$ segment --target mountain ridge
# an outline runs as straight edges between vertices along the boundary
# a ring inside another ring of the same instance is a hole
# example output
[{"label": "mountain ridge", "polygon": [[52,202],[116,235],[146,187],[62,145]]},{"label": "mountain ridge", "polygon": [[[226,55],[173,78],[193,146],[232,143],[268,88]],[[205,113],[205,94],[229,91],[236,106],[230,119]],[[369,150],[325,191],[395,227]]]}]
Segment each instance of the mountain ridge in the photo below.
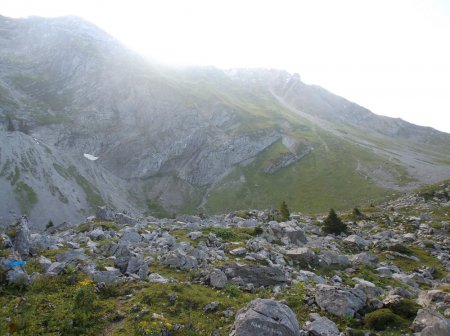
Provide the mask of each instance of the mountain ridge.
[{"label": "mountain ridge", "polygon": [[[0,118],[4,131],[12,136],[19,131],[46,144],[51,151],[76,161],[76,165],[62,166],[65,170],[75,166],[77,173],[67,175],[64,182],[56,186],[66,198],[71,189],[82,199],[92,199],[93,190],[106,203],[118,208],[126,207],[133,212],[165,215],[175,213],[218,212],[243,208],[268,208],[286,199],[294,209],[306,211],[324,210],[332,206],[339,208],[351,206],[422,185],[450,178],[450,135],[390,118],[377,116],[368,110],[320,87],[304,84],[298,75],[278,70],[235,69],[226,71],[210,67],[172,68],[149,61],[123,46],[119,42],[91,24],[74,17],[51,19],[9,19],[2,16],[0,23]],[[79,223],[97,204],[81,202],[67,220]],[[5,170],[4,176],[14,175],[16,167],[25,175],[19,157],[6,161],[0,157],[0,168]],[[55,186],[46,185],[47,196],[38,197],[37,207],[55,203],[54,208],[65,207],[51,191]],[[115,181],[120,191],[111,196],[112,190],[101,183],[101,179]],[[27,210],[31,218],[37,218],[41,229],[49,219],[33,214],[34,205]],[[27,184],[34,190],[40,183],[30,175]],[[20,204],[12,202],[10,209],[21,212]],[[91,162],[84,158],[85,153],[99,158]],[[3,212],[4,224],[12,219],[11,215]],[[55,174],[54,169],[41,167],[49,175]],[[341,192],[349,195],[347,200],[341,197]],[[87,174],[86,166],[93,170]],[[4,183],[12,183],[2,177]]]}]

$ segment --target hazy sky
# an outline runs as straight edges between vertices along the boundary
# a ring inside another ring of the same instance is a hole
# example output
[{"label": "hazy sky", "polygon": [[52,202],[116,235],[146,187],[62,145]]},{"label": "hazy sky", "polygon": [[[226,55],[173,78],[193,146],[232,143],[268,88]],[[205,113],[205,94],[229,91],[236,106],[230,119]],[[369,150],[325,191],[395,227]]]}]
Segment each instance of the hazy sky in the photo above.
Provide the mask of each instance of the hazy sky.
[{"label": "hazy sky", "polygon": [[306,83],[319,85],[370,109],[377,114],[400,117],[411,122],[450,132],[450,0],[292,0],[260,1],[244,0],[163,0],[157,1],[141,0],[114,1],[110,0],[0,0],[0,14],[15,17],[34,15],[44,16],[79,15],[98,25],[132,48],[152,58],[168,63],[184,65],[213,65],[221,68],[238,67],[256,67],[279,68],[298,73]]}]

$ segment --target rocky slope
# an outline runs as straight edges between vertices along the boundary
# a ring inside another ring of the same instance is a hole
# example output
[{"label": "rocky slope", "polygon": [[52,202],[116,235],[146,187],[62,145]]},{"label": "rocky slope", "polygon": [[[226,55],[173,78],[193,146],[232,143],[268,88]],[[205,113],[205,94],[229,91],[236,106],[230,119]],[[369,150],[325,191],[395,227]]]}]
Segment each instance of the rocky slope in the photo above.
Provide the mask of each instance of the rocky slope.
[{"label": "rocky slope", "polygon": [[278,213],[273,210],[242,211],[213,217],[180,216],[176,219],[134,218],[106,207],[98,207],[96,217],[76,227],[68,225],[49,226],[44,233],[30,232],[28,220],[24,217],[1,234],[0,245],[1,257],[0,333],[39,334],[53,333],[99,335],[227,335],[242,336],[253,335],[256,329],[260,335],[329,335],[400,335],[441,336],[450,334],[450,262],[449,245],[450,184],[446,183],[392,200],[378,206],[340,214],[350,231],[338,236],[322,232],[323,216],[307,216],[295,213],[285,222],[277,221]]},{"label": "rocky slope", "polygon": [[[8,154],[0,158],[2,194],[7,200],[1,208],[1,224],[5,225],[14,218],[14,213],[26,212],[38,228],[43,228],[48,221],[78,223],[102,201],[116,208],[125,208],[132,212],[167,216],[173,213],[214,213],[243,208],[264,208],[279,204],[284,198],[295,209],[311,212],[324,210],[331,206],[343,208],[450,177],[450,135],[430,129],[412,125],[402,121],[378,116],[359,106],[320,88],[302,83],[299,76],[276,70],[240,70],[224,71],[212,68],[170,68],[140,57],[91,24],[74,17],[14,19],[0,17],[0,129],[3,151]],[[28,150],[39,156],[32,160],[39,174],[30,174],[21,159]],[[17,188],[17,184],[27,184],[25,193]],[[20,202],[27,196],[31,202]]]}]

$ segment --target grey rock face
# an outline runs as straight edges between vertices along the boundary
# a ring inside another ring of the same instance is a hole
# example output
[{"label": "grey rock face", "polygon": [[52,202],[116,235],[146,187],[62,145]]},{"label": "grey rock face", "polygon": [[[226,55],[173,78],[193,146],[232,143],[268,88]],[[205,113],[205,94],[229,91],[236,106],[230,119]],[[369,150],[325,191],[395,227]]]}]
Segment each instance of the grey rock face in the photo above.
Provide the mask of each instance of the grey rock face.
[{"label": "grey rock face", "polygon": [[316,287],[315,301],[323,309],[335,315],[340,317],[348,315],[353,317],[356,312],[364,307],[366,303],[366,296],[362,291],[355,289],[346,290],[333,286],[318,284]]},{"label": "grey rock face", "polygon": [[263,336],[300,336],[300,331],[297,320],[295,315],[289,307],[276,301],[267,299],[256,299],[248,304],[247,307],[241,310],[237,313],[231,336],[252,336],[256,335]]},{"label": "grey rock face", "polygon": [[222,289],[226,286],[227,282],[227,277],[224,272],[219,269],[213,269],[209,275],[210,282],[211,286],[212,286],[218,289]]},{"label": "grey rock face", "polygon": [[310,314],[310,319],[313,321],[306,324],[305,329],[308,330],[311,336],[339,336],[340,333],[339,330],[334,322],[325,317],[323,317],[318,314],[312,313],[314,314]]}]

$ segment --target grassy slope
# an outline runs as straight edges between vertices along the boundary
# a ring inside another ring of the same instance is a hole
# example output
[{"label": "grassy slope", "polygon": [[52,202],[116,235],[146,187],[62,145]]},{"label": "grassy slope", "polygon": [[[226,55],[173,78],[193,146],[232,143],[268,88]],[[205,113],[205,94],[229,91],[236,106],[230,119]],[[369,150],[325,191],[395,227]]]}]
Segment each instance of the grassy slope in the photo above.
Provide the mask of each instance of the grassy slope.
[{"label": "grassy slope", "polygon": [[[324,145],[316,144],[314,151],[302,160],[271,175],[263,173],[261,169],[267,161],[283,151],[282,145],[278,143],[274,144],[260,156],[257,160],[247,167],[239,167],[211,192],[206,207],[208,211],[213,212],[246,208],[264,208],[276,206],[284,199],[291,208],[309,213],[325,211],[331,207],[339,209],[351,207],[360,204],[361,202],[379,199],[392,193],[392,191],[378,186],[362,174],[355,171],[358,158],[368,165],[382,165],[396,174],[398,168],[367,151],[325,133],[320,133],[321,138],[327,143],[329,151],[327,151]],[[241,182],[243,177],[245,178],[245,183]]]}]

